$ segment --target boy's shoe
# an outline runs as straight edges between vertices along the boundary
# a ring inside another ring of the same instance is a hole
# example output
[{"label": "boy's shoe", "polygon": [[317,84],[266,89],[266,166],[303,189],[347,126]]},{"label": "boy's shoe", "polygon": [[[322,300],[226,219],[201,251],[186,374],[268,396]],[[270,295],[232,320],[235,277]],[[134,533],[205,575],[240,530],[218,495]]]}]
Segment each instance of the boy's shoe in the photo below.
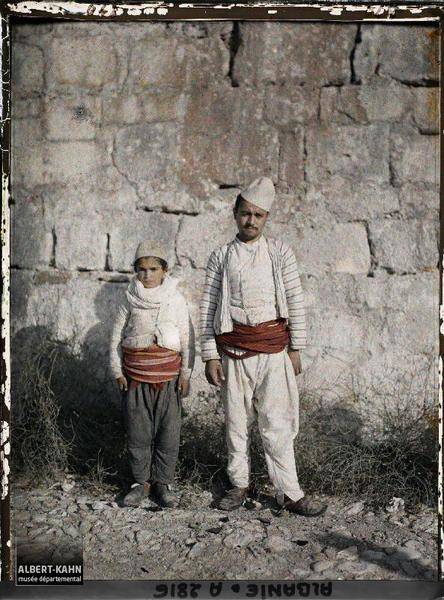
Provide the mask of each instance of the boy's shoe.
[{"label": "boy's shoe", "polygon": [[283,508],[291,512],[302,516],[311,517],[320,516],[326,511],[327,505],[306,496],[297,501],[293,501],[284,494],[284,501]]},{"label": "boy's shoe", "polygon": [[131,488],[128,494],[124,498],[122,503],[126,506],[139,506],[143,499],[147,498],[149,496],[151,485],[146,482],[142,484],[138,483],[134,483]]},{"label": "boy's shoe", "polygon": [[155,482],[152,486],[151,490],[153,499],[156,501],[159,506],[166,508],[175,508],[177,505],[177,499],[175,495],[168,489],[168,485],[163,483]]},{"label": "boy's shoe", "polygon": [[241,507],[245,501],[247,497],[249,488],[247,486],[246,488],[234,487],[226,493],[226,494],[219,502],[217,507],[222,510],[228,510],[226,511],[234,510]]}]

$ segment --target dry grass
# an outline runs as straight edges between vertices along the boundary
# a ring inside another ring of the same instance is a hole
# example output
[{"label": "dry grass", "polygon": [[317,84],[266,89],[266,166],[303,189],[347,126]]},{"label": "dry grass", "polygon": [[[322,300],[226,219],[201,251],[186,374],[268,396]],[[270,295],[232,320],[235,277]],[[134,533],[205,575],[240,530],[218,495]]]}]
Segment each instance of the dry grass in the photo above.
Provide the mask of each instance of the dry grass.
[{"label": "dry grass", "polygon": [[[394,496],[400,496],[411,506],[420,502],[432,505],[436,504],[438,452],[437,409],[427,387],[423,399],[410,396],[398,384],[393,394],[387,393],[378,400],[378,390],[372,390],[372,402],[355,394],[353,403],[324,401],[322,395],[312,394],[301,397],[301,424],[295,447],[299,475],[303,487],[308,491],[364,499],[376,505],[387,503]],[[82,356],[75,352],[72,345],[45,336],[39,340],[21,344],[22,365],[15,377],[13,404],[13,450],[14,468],[28,477],[54,479],[60,472],[69,471],[83,477],[86,482],[98,488],[106,484],[121,485],[131,481],[125,453],[125,439],[119,408],[111,402],[109,392]],[[185,417],[182,424],[181,447],[177,476],[180,485],[213,490],[227,486],[225,470],[226,458],[223,415],[219,403],[207,398],[205,412]],[[253,479],[260,484],[268,481],[261,443],[258,433],[254,429],[251,446]],[[410,394],[415,387],[409,384]]]}]

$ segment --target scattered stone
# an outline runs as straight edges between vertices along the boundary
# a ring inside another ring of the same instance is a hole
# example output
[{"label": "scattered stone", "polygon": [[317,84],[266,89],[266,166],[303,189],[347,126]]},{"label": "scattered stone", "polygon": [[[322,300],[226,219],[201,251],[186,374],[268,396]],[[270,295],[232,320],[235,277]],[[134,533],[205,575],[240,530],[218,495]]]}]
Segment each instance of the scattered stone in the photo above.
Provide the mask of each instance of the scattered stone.
[{"label": "scattered stone", "polygon": [[75,486],[75,482],[65,480],[65,481],[61,483],[61,488],[64,492],[68,493],[72,491],[73,490]]},{"label": "scattered stone", "polygon": [[205,530],[210,533],[217,534],[221,532],[222,531],[222,527],[211,527]]},{"label": "scattered stone", "polygon": [[95,501],[91,506],[92,510],[97,511],[101,511],[108,507],[107,503],[100,501]]},{"label": "scattered stone", "polygon": [[388,505],[387,504],[386,511],[389,513],[394,513],[401,512],[405,510],[405,503],[403,499],[397,497],[393,497]]},{"label": "scattered stone", "polygon": [[365,506],[364,502],[359,501],[355,503],[350,506],[345,508],[345,514],[348,516],[353,516],[358,514],[363,511]]},{"label": "scattered stone", "polygon": [[358,558],[358,547],[356,546],[351,546],[342,550],[337,553],[337,558],[340,559],[344,559],[353,560]]},{"label": "scattered stone", "polygon": [[206,544],[199,542],[194,545],[193,545],[188,553],[187,557],[193,558],[198,556],[202,554],[206,548]]},{"label": "scattered stone", "polygon": [[367,549],[369,550],[365,550],[361,553],[360,558],[370,561],[379,560],[383,560],[386,558],[386,554],[383,552],[371,550]]},{"label": "scattered stone", "polygon": [[195,544],[197,539],[189,537],[191,538],[187,538],[184,543],[185,543],[186,546],[191,546]]},{"label": "scattered stone", "polygon": [[356,574],[360,574],[365,572],[371,569],[370,564],[362,561],[345,561],[338,564],[338,569],[339,569],[348,573]]},{"label": "scattered stone", "polygon": [[88,532],[91,528],[91,523],[90,523],[87,521],[82,521],[79,526],[79,530],[81,534],[84,534]]},{"label": "scattered stone", "polygon": [[332,567],[333,566],[333,562],[329,560],[321,560],[315,562],[311,564],[311,568],[315,573],[319,573],[324,571]]},{"label": "scattered stone", "polygon": [[139,530],[135,532],[135,534],[136,542],[139,544],[143,544],[149,541],[152,537],[152,532],[144,530]]},{"label": "scattered stone", "polygon": [[267,538],[265,543],[265,547],[268,551],[273,552],[282,552],[294,549],[292,543],[286,540],[282,537],[276,535],[272,535]]},{"label": "scattered stone", "polygon": [[75,527],[72,525],[68,526],[63,528],[65,529],[63,529],[66,534],[73,538],[79,537],[79,533],[80,533],[79,529]]},{"label": "scattered stone", "polygon": [[326,557],[333,560],[334,559],[336,559],[337,553],[337,549],[332,547],[328,547],[324,549],[324,553]]},{"label": "scattered stone", "polygon": [[225,546],[233,548],[238,547],[244,547],[254,540],[254,536],[247,532],[243,530],[236,530],[230,534],[225,537],[223,542]]}]

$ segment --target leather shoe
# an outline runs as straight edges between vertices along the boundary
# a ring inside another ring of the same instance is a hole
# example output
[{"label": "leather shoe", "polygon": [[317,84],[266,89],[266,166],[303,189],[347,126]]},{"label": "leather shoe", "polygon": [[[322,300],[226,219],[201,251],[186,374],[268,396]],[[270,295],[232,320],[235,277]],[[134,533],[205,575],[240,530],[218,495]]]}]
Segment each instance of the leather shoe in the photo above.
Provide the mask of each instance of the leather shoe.
[{"label": "leather shoe", "polygon": [[165,508],[173,508],[177,506],[177,500],[174,494],[169,491],[168,485],[160,482],[155,482],[152,486],[152,496],[158,505]]},{"label": "leather shoe", "polygon": [[234,487],[226,493],[226,495],[220,500],[218,504],[218,508],[222,510],[228,510],[226,511],[234,510],[241,507],[247,497],[248,493],[248,487],[246,488]]},{"label": "leather shoe", "polygon": [[150,492],[150,483],[146,482],[142,484],[138,483],[133,484],[129,492],[123,499],[123,506],[139,506],[143,499],[148,497]]},{"label": "leather shoe", "polygon": [[306,496],[297,501],[293,501],[284,494],[284,501],[283,508],[291,512],[302,516],[311,517],[319,516],[323,514],[327,509],[327,505]]}]

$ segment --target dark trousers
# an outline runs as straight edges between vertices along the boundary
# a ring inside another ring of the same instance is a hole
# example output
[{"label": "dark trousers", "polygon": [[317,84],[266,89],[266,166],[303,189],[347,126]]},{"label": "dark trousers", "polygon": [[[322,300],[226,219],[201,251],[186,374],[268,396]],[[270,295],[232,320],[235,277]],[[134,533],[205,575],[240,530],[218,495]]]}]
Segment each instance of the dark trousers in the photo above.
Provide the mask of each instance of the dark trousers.
[{"label": "dark trousers", "polygon": [[127,434],[130,465],[135,481],[141,483],[148,481],[168,484],[173,481],[179,450],[181,418],[181,404],[176,378],[165,383],[161,390],[153,389],[149,384],[141,383],[136,387],[122,393],[122,407],[123,417]]}]

